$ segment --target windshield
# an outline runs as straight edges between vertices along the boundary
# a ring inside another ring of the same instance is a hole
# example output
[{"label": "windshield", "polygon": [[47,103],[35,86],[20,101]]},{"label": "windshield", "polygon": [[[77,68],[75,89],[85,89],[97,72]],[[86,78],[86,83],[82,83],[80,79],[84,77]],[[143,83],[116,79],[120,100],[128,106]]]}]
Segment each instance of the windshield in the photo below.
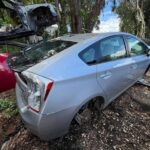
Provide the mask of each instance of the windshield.
[{"label": "windshield", "polygon": [[53,41],[42,42],[42,43],[35,46],[27,49],[24,51],[14,54],[9,57],[8,62],[9,66],[14,70],[18,69],[20,70],[24,70],[46,59],[62,51],[67,48],[71,47],[73,45],[77,43],[69,41],[55,40],[51,40]]}]

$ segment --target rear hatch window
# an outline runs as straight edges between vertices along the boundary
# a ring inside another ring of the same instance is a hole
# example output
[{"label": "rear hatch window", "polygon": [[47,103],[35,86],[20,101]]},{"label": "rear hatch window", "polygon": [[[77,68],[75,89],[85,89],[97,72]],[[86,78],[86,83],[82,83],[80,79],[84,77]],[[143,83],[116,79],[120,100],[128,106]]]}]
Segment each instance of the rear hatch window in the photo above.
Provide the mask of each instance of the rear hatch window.
[{"label": "rear hatch window", "polygon": [[33,47],[31,47],[25,50],[15,54],[16,55],[11,55],[8,59],[8,63],[11,68],[16,71],[22,71],[50,57],[74,45],[75,44],[76,44],[75,42],[67,41],[58,40],[54,40],[52,41],[42,42],[42,43],[37,45]]}]

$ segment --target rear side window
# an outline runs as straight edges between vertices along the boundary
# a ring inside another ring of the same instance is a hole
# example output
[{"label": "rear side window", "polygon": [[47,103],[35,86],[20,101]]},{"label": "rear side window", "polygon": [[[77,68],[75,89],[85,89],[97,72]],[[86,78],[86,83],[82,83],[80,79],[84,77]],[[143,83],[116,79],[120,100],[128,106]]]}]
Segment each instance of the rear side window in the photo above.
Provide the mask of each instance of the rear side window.
[{"label": "rear side window", "polygon": [[127,41],[130,51],[130,55],[133,56],[144,54],[146,54],[147,49],[148,49],[146,45],[140,41],[133,37],[129,36],[126,37]]},{"label": "rear side window", "polygon": [[95,44],[93,45],[92,45],[84,50],[79,54],[79,57],[87,64],[95,64],[96,62],[96,44]]},{"label": "rear side window", "polygon": [[89,48],[86,52],[82,54],[82,58],[84,62],[85,61],[87,63],[91,62],[95,60],[95,49],[93,48]]},{"label": "rear side window", "polygon": [[99,49],[99,56],[100,58],[99,57],[100,60],[98,61],[103,62],[113,60],[114,60],[126,57],[126,50],[123,38],[120,36],[116,36],[112,37],[105,39],[101,41],[100,40]]}]

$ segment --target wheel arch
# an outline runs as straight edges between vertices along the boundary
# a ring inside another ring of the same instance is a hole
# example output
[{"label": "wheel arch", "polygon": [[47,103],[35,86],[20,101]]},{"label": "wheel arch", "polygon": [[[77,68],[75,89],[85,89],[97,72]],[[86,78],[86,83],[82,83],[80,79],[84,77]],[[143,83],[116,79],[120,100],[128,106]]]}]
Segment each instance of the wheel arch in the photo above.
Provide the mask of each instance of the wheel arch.
[{"label": "wheel arch", "polygon": [[83,107],[84,106],[88,103],[92,102],[94,99],[99,99],[97,100],[101,101],[102,106],[101,109],[104,109],[105,108],[106,98],[104,96],[99,95],[95,96],[89,98],[81,103],[74,111],[72,115],[72,119],[70,121],[70,126],[73,121],[76,115]]}]

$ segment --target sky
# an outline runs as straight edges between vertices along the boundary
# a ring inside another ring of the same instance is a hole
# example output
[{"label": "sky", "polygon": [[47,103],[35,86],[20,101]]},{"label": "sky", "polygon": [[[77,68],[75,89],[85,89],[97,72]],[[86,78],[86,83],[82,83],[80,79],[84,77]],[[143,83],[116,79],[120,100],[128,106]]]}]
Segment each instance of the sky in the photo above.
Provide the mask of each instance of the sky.
[{"label": "sky", "polygon": [[105,7],[101,13],[101,15],[99,16],[101,23],[99,28],[101,29],[98,30],[94,29],[93,32],[96,33],[108,32],[112,32],[119,31],[119,28],[120,20],[118,16],[118,15],[113,12],[112,11],[112,2],[111,4],[110,0],[106,0],[107,5],[106,3]]}]

